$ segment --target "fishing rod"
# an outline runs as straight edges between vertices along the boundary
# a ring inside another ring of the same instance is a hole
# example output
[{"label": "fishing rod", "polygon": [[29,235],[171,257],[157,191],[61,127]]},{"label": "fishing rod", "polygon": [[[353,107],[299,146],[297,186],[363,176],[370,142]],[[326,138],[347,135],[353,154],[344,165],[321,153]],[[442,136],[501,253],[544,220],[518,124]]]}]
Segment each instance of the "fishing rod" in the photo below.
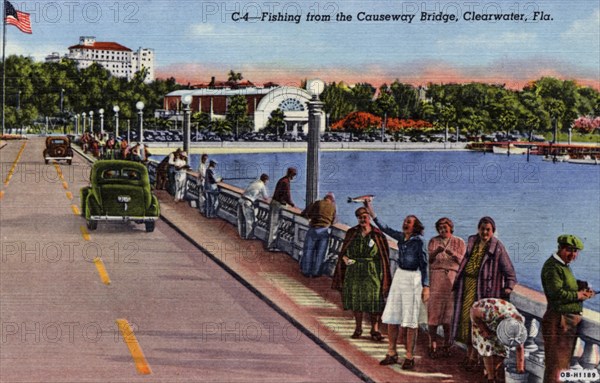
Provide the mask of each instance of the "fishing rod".
[{"label": "fishing rod", "polygon": [[222,177],[222,179],[223,181],[228,180],[241,180],[254,179],[258,179],[255,177],[235,177],[231,178],[227,177],[228,178]]}]

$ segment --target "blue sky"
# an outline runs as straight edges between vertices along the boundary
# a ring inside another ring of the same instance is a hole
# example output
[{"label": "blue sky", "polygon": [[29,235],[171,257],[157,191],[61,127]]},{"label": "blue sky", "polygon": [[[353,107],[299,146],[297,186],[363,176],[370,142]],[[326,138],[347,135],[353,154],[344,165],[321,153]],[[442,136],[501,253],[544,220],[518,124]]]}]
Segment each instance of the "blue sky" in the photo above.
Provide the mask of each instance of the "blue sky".
[{"label": "blue sky", "polygon": [[[209,81],[212,75],[223,79],[230,68],[242,72],[245,78],[258,83],[271,80],[282,83],[296,83],[302,78],[319,77],[327,81],[370,82],[377,85],[395,80],[423,85],[428,82],[473,81],[501,82],[517,87],[543,75],[571,78],[600,89],[600,1],[453,1],[338,1],[219,1],[147,0],[98,2],[92,1],[11,1],[16,8],[31,13],[33,35],[25,35],[9,25],[7,54],[29,55],[39,60],[54,51],[66,54],[68,46],[76,44],[80,35],[93,35],[100,41],[115,41],[133,49],[141,46],[155,49],[158,76],[174,76],[181,82]],[[300,22],[237,21],[231,20],[234,12],[251,17],[261,17],[263,12],[302,17]],[[480,14],[523,14],[527,21],[466,21],[465,12]],[[360,11],[364,14],[396,14],[414,17],[411,23],[390,21],[374,22],[356,20]],[[455,16],[456,22],[420,21],[422,12]],[[331,22],[313,22],[305,20],[308,13],[333,16]],[[335,16],[340,12],[353,17],[353,21],[336,21]],[[544,12],[546,20],[533,20],[533,12]]]}]

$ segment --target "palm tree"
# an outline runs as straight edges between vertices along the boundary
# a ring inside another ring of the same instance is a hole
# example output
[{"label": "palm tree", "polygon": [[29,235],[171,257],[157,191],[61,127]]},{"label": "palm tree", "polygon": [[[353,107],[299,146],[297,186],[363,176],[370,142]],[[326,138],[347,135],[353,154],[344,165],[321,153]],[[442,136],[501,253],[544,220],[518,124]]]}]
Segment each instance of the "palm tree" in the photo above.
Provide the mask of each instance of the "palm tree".
[{"label": "palm tree", "polygon": [[228,83],[231,83],[232,88],[237,88],[238,82],[242,80],[243,78],[242,73],[238,72],[233,71],[235,70],[230,70],[228,74]]},{"label": "palm tree", "polygon": [[213,119],[210,125],[210,130],[215,133],[220,135],[227,134],[231,133],[232,129],[230,123],[230,122],[225,119]]}]

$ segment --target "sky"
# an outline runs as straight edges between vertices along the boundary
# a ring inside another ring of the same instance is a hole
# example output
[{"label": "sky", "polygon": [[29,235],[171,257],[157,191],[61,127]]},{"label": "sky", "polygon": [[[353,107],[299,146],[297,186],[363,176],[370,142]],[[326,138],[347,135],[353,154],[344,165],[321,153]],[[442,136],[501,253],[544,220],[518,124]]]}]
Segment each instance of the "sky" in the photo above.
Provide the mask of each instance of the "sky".
[{"label": "sky", "polygon": [[[67,53],[69,46],[78,44],[79,36],[95,36],[98,41],[114,41],[133,49],[141,47],[155,49],[157,78],[175,77],[179,83],[209,82],[212,76],[225,81],[229,70],[241,72],[244,78],[258,84],[272,81],[281,84],[297,85],[302,79],[319,78],[327,82],[343,81],[349,84],[368,82],[376,86],[397,80],[415,85],[476,81],[505,84],[509,87],[520,89],[531,81],[547,75],[573,80],[600,90],[600,0],[519,1],[224,1],[145,0],[131,1],[11,1],[15,8],[31,14],[33,34],[29,36],[8,25],[6,54],[20,54],[40,60],[52,52]],[[368,21],[372,15],[398,15],[399,20]],[[327,21],[308,20],[311,16],[332,17]],[[293,21],[269,21],[270,16]],[[508,20],[487,20],[498,15]]]}]

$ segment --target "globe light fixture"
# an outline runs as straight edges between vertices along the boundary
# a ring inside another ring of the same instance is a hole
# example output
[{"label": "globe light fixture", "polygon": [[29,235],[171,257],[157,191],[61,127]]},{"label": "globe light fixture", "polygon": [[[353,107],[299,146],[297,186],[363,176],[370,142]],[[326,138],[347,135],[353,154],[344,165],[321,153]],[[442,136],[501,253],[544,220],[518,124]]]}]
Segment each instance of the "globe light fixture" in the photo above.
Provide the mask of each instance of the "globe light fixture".
[{"label": "globe light fixture", "polygon": [[114,105],[113,108],[113,110],[115,114],[115,137],[116,139],[119,135],[119,115],[120,108],[118,105]]}]

